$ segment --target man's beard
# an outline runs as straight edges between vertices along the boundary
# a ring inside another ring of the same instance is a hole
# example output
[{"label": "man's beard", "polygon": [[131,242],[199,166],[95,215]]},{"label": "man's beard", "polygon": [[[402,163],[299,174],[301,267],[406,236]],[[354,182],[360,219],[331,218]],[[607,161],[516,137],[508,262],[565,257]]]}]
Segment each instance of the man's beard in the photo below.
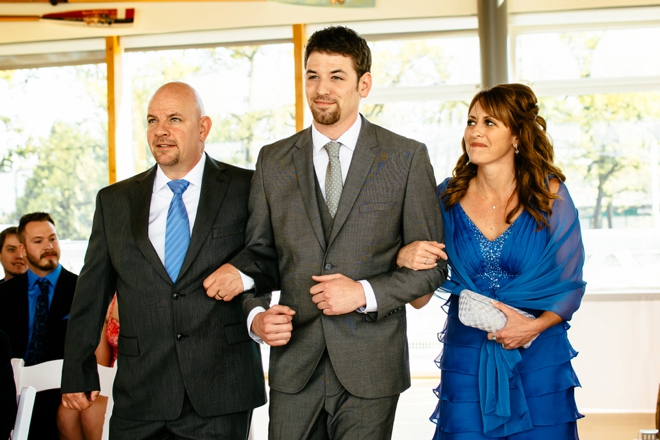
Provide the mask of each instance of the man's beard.
[{"label": "man's beard", "polygon": [[153,151],[154,158],[157,163],[162,166],[172,166],[176,165],[179,161],[180,157],[180,150],[176,147],[174,152],[172,148],[168,148],[166,151],[159,151],[159,148],[156,146]]},{"label": "man's beard", "polygon": [[318,123],[324,125],[332,125],[336,123],[340,120],[341,116],[341,109],[337,103],[335,103],[335,110],[321,110],[317,108],[312,104],[310,107],[314,120]]},{"label": "man's beard", "polygon": [[[42,253],[39,259],[34,258],[30,253],[26,253],[26,256],[29,262],[35,267],[41,270],[46,271],[50,271],[54,269],[58,266],[59,262],[58,255],[55,251]],[[46,255],[51,255],[57,257],[50,260],[45,260],[42,264],[42,260]]]}]

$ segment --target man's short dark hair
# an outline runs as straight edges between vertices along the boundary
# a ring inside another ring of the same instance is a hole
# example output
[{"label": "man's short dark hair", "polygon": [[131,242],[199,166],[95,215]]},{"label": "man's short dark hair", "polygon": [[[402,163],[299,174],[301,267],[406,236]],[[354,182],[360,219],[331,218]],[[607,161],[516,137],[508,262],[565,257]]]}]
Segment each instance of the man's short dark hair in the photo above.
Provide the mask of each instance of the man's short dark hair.
[{"label": "man's short dark hair", "polygon": [[16,226],[12,226],[5,229],[1,232],[0,233],[0,251],[2,250],[5,241],[8,236],[15,235],[17,236],[17,228]]},{"label": "man's short dark hair", "polygon": [[333,26],[315,32],[308,40],[305,50],[304,63],[306,68],[308,58],[312,52],[316,52],[346,56],[352,58],[358,79],[371,70],[371,51],[365,39],[352,29],[342,26]]},{"label": "man's short dark hair", "polygon": [[24,231],[27,224],[31,222],[48,221],[55,227],[55,223],[49,213],[43,212],[34,212],[23,215],[20,220],[17,229],[17,234],[19,241],[23,244],[25,244],[24,237]]}]

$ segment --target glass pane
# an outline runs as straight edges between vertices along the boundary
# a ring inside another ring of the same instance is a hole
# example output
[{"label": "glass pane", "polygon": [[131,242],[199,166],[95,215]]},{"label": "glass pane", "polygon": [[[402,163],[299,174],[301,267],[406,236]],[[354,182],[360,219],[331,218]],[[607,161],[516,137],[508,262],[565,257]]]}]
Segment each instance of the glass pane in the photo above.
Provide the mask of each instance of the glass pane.
[{"label": "glass pane", "polygon": [[651,185],[653,173],[658,174],[657,153],[652,153],[657,147],[656,137],[660,130],[660,93],[630,93],[549,97],[540,100],[541,113],[549,122],[548,131],[554,139],[556,158],[567,175],[567,181],[573,198],[579,209],[583,229],[652,228],[654,224],[651,202],[659,189]]},{"label": "glass pane", "polygon": [[607,78],[631,76],[647,76],[660,75],[660,28],[619,29],[578,32],[553,32],[538,34],[524,34],[516,37],[516,76],[519,80],[530,81],[572,79],[583,78]]},{"label": "glass pane", "polygon": [[[108,183],[107,153],[106,69],[105,64],[17,70],[0,72],[0,102],[7,104],[0,108],[0,187],[4,188],[0,209],[0,224],[15,225],[23,214],[36,211],[48,211],[55,220],[60,240],[86,240],[90,233],[97,191]],[[63,250],[62,264],[73,270],[78,269],[82,261],[67,266],[68,254]]]},{"label": "glass pane", "polygon": [[189,83],[199,92],[207,113],[214,123],[205,147],[208,154],[216,159],[243,167],[253,167],[259,150],[262,146],[284,137],[289,136],[295,132],[294,112],[294,78],[293,45],[289,43],[257,46],[244,46],[127,53],[126,58],[127,72],[132,84],[133,146],[137,173],[154,164],[146,139],[146,110],[149,99],[158,87],[167,82],[177,80]]},{"label": "glass pane", "polygon": [[478,36],[467,36],[465,37],[442,37],[431,38],[377,41],[370,44],[372,51],[374,87],[396,87],[425,86],[449,84],[475,84],[480,82],[480,65]]}]

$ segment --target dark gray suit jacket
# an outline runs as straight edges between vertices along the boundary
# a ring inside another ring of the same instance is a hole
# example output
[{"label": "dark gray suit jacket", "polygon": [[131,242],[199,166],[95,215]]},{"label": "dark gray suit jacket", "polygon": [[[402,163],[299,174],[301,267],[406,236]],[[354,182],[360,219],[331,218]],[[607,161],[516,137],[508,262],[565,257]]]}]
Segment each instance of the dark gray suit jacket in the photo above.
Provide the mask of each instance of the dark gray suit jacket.
[{"label": "dark gray suit jacket", "polygon": [[[362,127],[345,183],[330,235],[326,240],[319,209],[324,200],[317,198],[312,145],[311,128],[261,149],[252,184],[246,249],[231,261],[237,268],[255,279],[258,293],[278,285],[281,289],[280,303],[296,310],[291,340],[285,347],[271,347],[269,378],[270,388],[287,393],[297,393],[306,385],[326,347],[338,379],[351,394],[366,398],[379,398],[400,393],[410,386],[405,304],[436,289],[446,278],[447,271],[444,263],[429,271],[396,270],[396,254],[402,246],[416,240],[442,240],[443,233],[434,177],[426,148],[423,144],[400,136],[370,123],[363,118]],[[368,315],[355,312],[340,316],[324,316],[313,302],[309,290],[315,284],[311,275],[340,273],[354,280],[367,280],[374,289],[379,313]],[[269,295],[256,296],[267,309]]]},{"label": "dark gray suit jacket", "polygon": [[91,237],[73,303],[66,342],[62,386],[63,393],[99,390],[94,351],[97,345],[108,305],[116,289],[121,324],[118,347],[118,369],[114,386],[114,415],[134,420],[173,420],[180,414],[185,391],[196,411],[206,417],[248,410],[266,403],[259,347],[249,336],[240,300],[223,302],[207,297],[202,282],[211,273],[238,253],[244,247],[248,194],[252,172],[215,161],[207,156],[205,165],[198,210],[188,250],[176,284],[171,281],[148,236],[148,219],[156,168],[105,188],[99,192]]}]

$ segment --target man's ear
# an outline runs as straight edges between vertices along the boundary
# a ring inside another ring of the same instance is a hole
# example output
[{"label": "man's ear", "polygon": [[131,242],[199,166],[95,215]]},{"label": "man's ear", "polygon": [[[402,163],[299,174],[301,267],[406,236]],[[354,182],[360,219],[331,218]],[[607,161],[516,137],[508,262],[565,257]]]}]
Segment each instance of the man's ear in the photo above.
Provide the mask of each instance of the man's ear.
[{"label": "man's ear", "polygon": [[203,142],[205,141],[209,134],[212,126],[212,122],[210,118],[211,117],[205,116],[200,119],[199,125],[200,123],[200,141]]},{"label": "man's ear", "polygon": [[373,80],[370,72],[365,72],[359,80],[358,83],[358,89],[359,93],[362,98],[366,98],[370,92],[372,86]]}]

